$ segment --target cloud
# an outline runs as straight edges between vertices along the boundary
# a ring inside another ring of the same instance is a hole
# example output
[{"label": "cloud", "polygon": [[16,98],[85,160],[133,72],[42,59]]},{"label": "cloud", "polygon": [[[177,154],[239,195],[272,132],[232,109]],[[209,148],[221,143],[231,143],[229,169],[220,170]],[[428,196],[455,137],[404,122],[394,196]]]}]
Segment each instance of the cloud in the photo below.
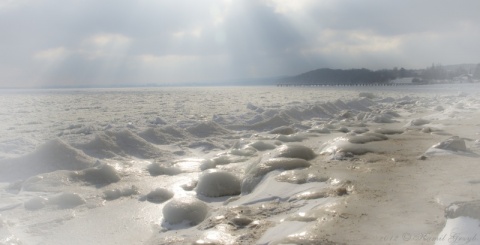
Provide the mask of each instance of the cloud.
[{"label": "cloud", "polygon": [[322,67],[379,69],[400,66],[412,68],[424,68],[433,62],[447,64],[469,62],[478,63],[480,35],[480,15],[476,14],[480,6],[480,2],[476,0],[458,2],[443,0],[414,1],[352,0],[327,0],[323,1],[305,0],[290,1],[272,0],[216,0],[194,1],[187,0],[169,1],[140,0],[136,1],[112,1],[75,0],[69,1],[41,0],[0,1],[0,31],[3,35],[0,50],[0,87],[12,84],[27,86],[36,85],[96,85],[122,83],[163,83],[229,80],[239,78],[290,75]]},{"label": "cloud", "polygon": [[40,51],[36,53],[35,52],[34,58],[43,62],[43,61],[52,62],[58,62],[64,59],[68,54],[68,52],[65,47],[56,47],[58,48],[53,48]]}]

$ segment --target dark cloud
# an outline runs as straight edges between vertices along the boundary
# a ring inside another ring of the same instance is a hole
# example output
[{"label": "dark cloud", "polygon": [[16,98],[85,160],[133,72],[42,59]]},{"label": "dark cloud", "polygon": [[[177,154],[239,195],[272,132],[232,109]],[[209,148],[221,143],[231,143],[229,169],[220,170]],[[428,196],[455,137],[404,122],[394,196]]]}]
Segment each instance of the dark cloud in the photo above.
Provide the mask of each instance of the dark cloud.
[{"label": "dark cloud", "polygon": [[480,6],[478,0],[454,1],[441,0],[437,1],[387,1],[379,0],[303,1],[289,2],[272,0],[256,1],[252,0],[158,1],[105,1],[81,0],[65,1],[43,0],[21,2],[11,1],[0,4],[0,31],[2,35],[2,44],[0,48],[0,86],[62,85],[82,85],[128,83],[216,81],[244,78],[294,74],[322,67],[342,68],[363,67],[372,69],[389,68],[394,66],[425,67],[433,62],[447,64],[468,62],[477,63],[478,44],[480,40],[480,15],[476,14]]}]

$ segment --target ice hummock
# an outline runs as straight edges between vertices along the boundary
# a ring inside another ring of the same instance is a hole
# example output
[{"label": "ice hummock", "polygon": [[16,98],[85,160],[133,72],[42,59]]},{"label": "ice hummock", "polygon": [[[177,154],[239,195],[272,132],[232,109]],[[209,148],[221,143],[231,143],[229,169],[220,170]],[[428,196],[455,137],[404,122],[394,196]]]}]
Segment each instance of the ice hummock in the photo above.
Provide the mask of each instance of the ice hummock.
[{"label": "ice hummock", "polygon": [[38,147],[34,152],[17,158],[0,160],[0,167],[2,170],[0,173],[0,181],[9,181],[23,179],[43,173],[53,172],[59,170],[82,170],[94,165],[95,160],[80,150],[73,147],[60,139],[54,139]]}]

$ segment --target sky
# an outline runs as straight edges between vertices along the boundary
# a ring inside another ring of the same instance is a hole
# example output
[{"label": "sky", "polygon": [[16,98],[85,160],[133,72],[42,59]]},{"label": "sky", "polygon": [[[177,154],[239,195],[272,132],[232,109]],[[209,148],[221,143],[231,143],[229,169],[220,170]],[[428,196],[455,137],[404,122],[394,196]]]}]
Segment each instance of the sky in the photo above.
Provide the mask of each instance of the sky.
[{"label": "sky", "polygon": [[351,68],[388,69],[403,67],[409,69],[424,68],[434,64],[480,63],[480,0],[453,1],[449,0],[215,0],[101,0],[0,0],[0,87],[83,86],[103,86],[157,84],[171,85],[189,83],[202,83],[227,84],[234,80],[277,76],[294,75],[320,68],[347,69]]}]

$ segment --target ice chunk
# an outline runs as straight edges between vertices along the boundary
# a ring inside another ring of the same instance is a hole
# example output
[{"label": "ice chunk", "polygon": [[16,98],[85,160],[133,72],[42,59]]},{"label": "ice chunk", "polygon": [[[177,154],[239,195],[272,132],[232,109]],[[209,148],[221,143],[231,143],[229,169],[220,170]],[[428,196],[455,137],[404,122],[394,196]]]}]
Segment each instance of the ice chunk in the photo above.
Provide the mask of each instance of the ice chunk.
[{"label": "ice chunk", "polygon": [[177,168],[182,172],[196,172],[200,170],[204,170],[215,167],[217,163],[214,161],[209,159],[199,158],[185,158],[187,159],[182,159],[175,161],[173,167]]},{"label": "ice chunk", "polygon": [[284,142],[298,142],[303,141],[306,137],[305,135],[295,134],[293,135],[279,135],[274,139]]},{"label": "ice chunk", "polygon": [[155,203],[162,203],[168,200],[174,196],[174,193],[166,189],[162,188],[156,188],[156,189],[150,192],[146,195],[146,199],[150,202]]},{"label": "ice chunk", "polygon": [[297,144],[287,144],[281,146],[272,152],[272,156],[276,158],[280,157],[285,158],[298,158],[306,160],[310,160],[316,157],[316,156],[312,149],[306,146]]},{"label": "ice chunk", "polygon": [[84,180],[93,184],[101,185],[105,185],[116,182],[120,181],[120,177],[115,168],[111,166],[106,164],[102,164],[102,165],[96,167],[90,168],[84,170],[79,173],[79,177]]},{"label": "ice chunk", "polygon": [[186,221],[190,225],[196,225],[203,221],[206,217],[208,213],[208,206],[203,202],[193,197],[182,197],[180,198],[175,198],[166,203],[162,211],[163,212],[164,220],[167,223],[172,224],[170,225],[179,224]]},{"label": "ice chunk", "polygon": [[458,136],[454,136],[431,147],[435,148],[452,151],[467,151],[467,150],[464,139],[459,138]]},{"label": "ice chunk", "polygon": [[297,158],[271,158],[267,160],[262,162],[261,162],[253,167],[254,168],[249,168],[248,174],[255,176],[262,176],[269,172],[274,170],[281,169],[287,170],[299,168],[309,167],[311,164],[307,161],[303,159]]},{"label": "ice chunk", "polygon": [[360,92],[359,95],[359,97],[364,98],[370,99],[374,99],[376,97],[373,93],[369,92]]},{"label": "ice chunk", "polygon": [[161,150],[157,148],[149,142],[129,130],[115,132],[109,131],[97,134],[93,140],[87,143],[78,145],[78,148],[82,149],[87,154],[99,158],[111,158],[118,155],[123,156],[132,156],[145,159],[146,158],[153,158],[158,157],[164,154]]},{"label": "ice chunk", "polygon": [[216,123],[212,121],[208,121],[210,122],[203,122],[197,123],[197,124],[186,129],[189,133],[197,137],[204,138],[204,137],[215,136],[224,135],[229,133],[229,131]]},{"label": "ice chunk", "polygon": [[164,144],[168,144],[182,140],[185,138],[187,133],[181,129],[177,127],[171,126],[165,126],[163,127],[155,127],[149,128],[139,133],[139,136],[149,142],[162,145]]},{"label": "ice chunk", "polygon": [[475,200],[477,201],[459,202],[455,202],[450,205],[445,211],[445,217],[449,219],[453,219],[462,216],[469,217],[480,220],[480,200]]},{"label": "ice chunk", "polygon": [[243,188],[248,186],[242,186],[242,196],[240,199],[236,200],[231,203],[233,205],[248,205],[262,202],[266,202],[275,200],[286,201],[293,196],[302,192],[319,188],[327,187],[327,184],[325,183],[312,182],[299,185],[285,182],[280,182],[276,180],[276,176],[282,172],[277,170],[271,172],[267,174],[256,184],[257,186],[248,191],[243,192]]},{"label": "ice chunk", "polygon": [[167,124],[162,118],[158,117],[156,117],[154,121],[153,119],[151,122],[153,124],[159,125],[163,125]]},{"label": "ice chunk", "polygon": [[409,126],[420,126],[430,123],[430,121],[425,119],[419,118],[418,119],[414,119],[409,122],[406,126],[408,127]]},{"label": "ice chunk", "polygon": [[277,147],[273,144],[262,141],[256,141],[249,144],[247,145],[254,148],[259,151],[262,151],[274,149]]},{"label": "ice chunk", "polygon": [[321,175],[315,172],[316,173],[309,173],[311,172],[304,170],[306,169],[294,169],[296,170],[291,170],[285,171],[280,174],[276,177],[276,180],[280,182],[285,182],[299,184],[303,184],[309,182],[324,182],[328,180],[330,178]]},{"label": "ice chunk", "polygon": [[348,138],[349,143],[362,144],[374,141],[380,141],[387,140],[388,138],[388,137],[382,134],[376,133],[363,133],[365,134],[350,136]]},{"label": "ice chunk", "polygon": [[209,197],[216,197],[236,195],[240,194],[240,189],[241,183],[240,179],[236,176],[228,172],[216,170],[206,170],[200,177],[196,189],[197,193]]},{"label": "ice chunk", "polygon": [[0,173],[0,181],[8,180],[7,181],[30,177],[38,174],[51,172],[59,170],[81,170],[89,167],[93,165],[94,160],[80,151],[74,148],[60,139],[56,139],[48,142],[41,146],[32,153],[18,158],[10,159],[4,159],[0,161],[0,169],[3,169]]},{"label": "ice chunk", "polygon": [[369,152],[374,152],[374,149],[368,146],[368,144],[356,144],[349,142],[349,138],[347,137],[338,137],[322,145],[320,154],[323,155],[329,154],[334,156],[339,153],[341,154],[345,153],[349,153],[357,155],[361,155],[366,153]]},{"label": "ice chunk", "polygon": [[319,128],[313,128],[308,130],[308,132],[315,133],[325,134],[329,134],[330,132],[331,131],[327,128],[325,127],[321,127]]},{"label": "ice chunk", "polygon": [[138,189],[136,186],[132,185],[131,187],[127,187],[122,189],[118,188],[106,190],[104,192],[104,199],[107,200],[114,200],[119,198],[123,196],[130,196],[136,194],[138,194]]},{"label": "ice chunk", "polygon": [[404,130],[400,129],[393,129],[377,128],[379,129],[375,129],[374,132],[376,133],[389,135],[396,134],[400,134],[404,133]]},{"label": "ice chunk", "polygon": [[151,176],[166,175],[170,175],[170,176],[179,174],[180,172],[181,174],[181,169],[177,167],[171,166],[169,166],[163,163],[156,162],[156,163],[149,164],[147,167],[147,169]]},{"label": "ice chunk", "polygon": [[76,193],[66,192],[64,192],[57,196],[56,196],[49,200],[48,204],[55,204],[60,208],[66,209],[73,208],[75,207],[86,203],[85,199],[78,194]]},{"label": "ice chunk", "polygon": [[294,120],[290,117],[287,115],[276,115],[270,118],[254,124],[250,126],[251,129],[261,131],[266,130],[270,130],[283,126],[291,125]]},{"label": "ice chunk", "polygon": [[477,244],[479,239],[478,234],[480,234],[480,201],[476,200],[477,201],[463,202],[456,202],[447,207],[445,212],[445,216],[447,219],[445,226],[439,235],[436,241],[435,245],[468,244]]},{"label": "ice chunk", "polygon": [[278,127],[268,132],[268,133],[273,134],[290,135],[296,132],[295,131],[293,128],[286,126],[280,126],[282,127]]},{"label": "ice chunk", "polygon": [[251,192],[262,179],[264,175],[272,171],[281,169],[286,170],[309,167],[310,163],[304,159],[296,158],[272,158],[265,161],[253,162],[247,169],[247,174],[242,182],[241,191],[243,193],[247,193]]},{"label": "ice chunk", "polygon": [[37,210],[43,208],[46,204],[48,200],[47,198],[41,197],[35,197],[24,203],[24,205],[25,209],[30,210]]}]

